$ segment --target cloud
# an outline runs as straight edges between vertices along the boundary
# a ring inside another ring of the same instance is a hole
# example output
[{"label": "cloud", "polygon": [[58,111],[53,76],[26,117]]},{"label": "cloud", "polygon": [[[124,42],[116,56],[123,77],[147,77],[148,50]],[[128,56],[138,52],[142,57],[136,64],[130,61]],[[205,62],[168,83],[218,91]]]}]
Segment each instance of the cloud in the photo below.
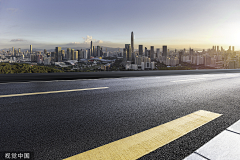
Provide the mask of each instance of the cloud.
[{"label": "cloud", "polygon": [[95,43],[103,43],[103,41],[101,40],[97,40],[92,38],[94,37],[87,35],[86,39],[85,37],[82,37],[84,41],[84,44],[89,44],[91,41]]},{"label": "cloud", "polygon": [[11,12],[14,13],[18,11],[20,9],[14,8],[7,8],[6,10]]},{"label": "cloud", "polygon": [[101,40],[99,40],[95,42],[99,43],[103,43],[103,41]]},{"label": "cloud", "polygon": [[72,43],[68,43],[71,44],[82,44],[79,42],[70,42]]},{"label": "cloud", "polygon": [[87,35],[87,37],[86,38],[82,37],[84,41],[85,45],[86,44],[90,43],[93,39],[92,40],[92,36]]},{"label": "cloud", "polygon": [[27,40],[19,39],[13,39],[9,42],[16,42],[25,41]]}]

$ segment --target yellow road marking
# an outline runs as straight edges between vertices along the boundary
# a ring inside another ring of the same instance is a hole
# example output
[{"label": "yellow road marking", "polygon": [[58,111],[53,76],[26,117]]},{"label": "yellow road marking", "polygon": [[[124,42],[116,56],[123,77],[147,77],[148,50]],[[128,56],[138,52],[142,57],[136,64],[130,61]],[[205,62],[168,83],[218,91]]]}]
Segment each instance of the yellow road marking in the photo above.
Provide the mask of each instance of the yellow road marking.
[{"label": "yellow road marking", "polygon": [[9,97],[21,96],[32,95],[48,94],[53,93],[57,93],[68,92],[81,91],[90,90],[105,89],[110,88],[108,87],[99,87],[97,88],[90,88],[80,89],[66,90],[52,91],[42,92],[28,93],[14,94],[4,95],[0,95],[0,98]]},{"label": "yellow road marking", "polygon": [[76,155],[65,159],[66,160],[128,160],[137,159],[171,142],[201,126],[213,120],[222,115],[215,113],[211,112],[202,110],[200,110],[193,113],[177,119],[172,121],[150,129],[128,137],[124,138],[102,146]]}]

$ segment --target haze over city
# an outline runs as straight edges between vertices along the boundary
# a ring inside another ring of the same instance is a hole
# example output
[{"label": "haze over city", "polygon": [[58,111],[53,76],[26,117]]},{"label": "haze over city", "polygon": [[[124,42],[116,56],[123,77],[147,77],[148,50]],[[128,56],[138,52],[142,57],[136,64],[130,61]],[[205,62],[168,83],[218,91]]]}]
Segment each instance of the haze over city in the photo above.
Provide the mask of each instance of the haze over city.
[{"label": "haze over city", "polygon": [[136,50],[140,44],[148,47],[152,45],[160,48],[164,45],[168,45],[168,48],[172,48],[181,49],[185,48],[204,49],[210,48],[214,45],[219,45],[226,49],[230,46],[235,46],[235,50],[239,50],[240,46],[240,32],[238,32],[240,25],[239,18],[240,20],[240,2],[235,0],[225,1],[221,0],[217,1],[209,1],[205,0],[197,1],[192,1],[184,0],[178,1],[174,0],[164,1],[152,1],[138,0],[128,1],[124,0],[120,1],[99,0],[81,1],[71,0],[65,1],[53,0],[49,1],[45,0],[40,1],[22,0],[1,0],[0,3],[0,49],[10,48],[14,46],[16,48],[28,49],[30,44],[39,49],[52,49],[57,46],[66,47],[89,47],[90,42],[93,41],[94,45],[98,45],[106,47],[124,48],[125,44],[130,43],[129,33],[133,30],[135,35],[134,44]]}]

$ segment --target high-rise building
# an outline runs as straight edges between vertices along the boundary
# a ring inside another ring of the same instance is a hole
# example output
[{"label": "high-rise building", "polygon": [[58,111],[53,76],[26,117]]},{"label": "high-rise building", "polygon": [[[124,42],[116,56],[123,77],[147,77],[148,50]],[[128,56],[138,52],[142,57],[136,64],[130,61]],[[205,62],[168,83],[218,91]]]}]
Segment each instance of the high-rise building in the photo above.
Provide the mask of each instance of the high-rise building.
[{"label": "high-rise building", "polygon": [[[73,57],[72,60],[78,60],[78,51],[74,51],[73,53]],[[90,49],[89,48],[89,50],[90,50]]]},{"label": "high-rise building", "polygon": [[232,52],[234,52],[234,46],[232,46]]},{"label": "high-rise building", "polygon": [[44,55],[46,55],[47,54],[47,50],[45,48],[44,50]]},{"label": "high-rise building", "polygon": [[61,50],[61,53],[62,59],[65,59],[66,55],[65,54],[65,50]]},{"label": "high-rise building", "polygon": [[145,47],[145,55],[147,58],[148,54],[147,47]]},{"label": "high-rise building", "polygon": [[132,31],[131,33],[131,47],[132,49],[131,51],[133,54],[134,50],[134,35]]},{"label": "high-rise building", "polygon": [[30,54],[32,54],[32,45],[30,45]]},{"label": "high-rise building", "polygon": [[219,52],[219,46],[217,46],[217,52]]},{"label": "high-rise building", "polygon": [[131,45],[129,44],[125,44],[125,48],[127,52],[127,61],[132,61],[132,52]]},{"label": "high-rise building", "polygon": [[90,59],[91,54],[90,56],[91,52],[91,49],[88,49],[87,59]]},{"label": "high-rise building", "polygon": [[97,46],[97,57],[100,57],[100,46]]},{"label": "high-rise building", "polygon": [[14,56],[14,47],[12,47],[12,56]]},{"label": "high-rise building", "polygon": [[96,57],[96,49],[94,45],[93,48],[93,56]]},{"label": "high-rise building", "polygon": [[150,56],[151,60],[154,60],[154,53],[155,55],[154,50],[154,46],[149,47],[151,48],[150,52]]},{"label": "high-rise building", "polygon": [[160,53],[160,48],[157,48],[157,57],[159,58],[161,56]]},{"label": "high-rise building", "polygon": [[229,50],[228,48],[227,53],[231,53],[231,46],[229,46]]},{"label": "high-rise building", "polygon": [[67,60],[71,60],[71,48],[67,48],[67,57],[66,55]]},{"label": "high-rise building", "polygon": [[139,55],[143,56],[143,45],[139,45]]},{"label": "high-rise building", "polygon": [[74,60],[74,49],[71,49],[71,59],[69,60]]},{"label": "high-rise building", "polygon": [[89,55],[93,56],[93,49],[92,42],[91,40],[90,51],[91,49],[91,54]]},{"label": "high-rise building", "polygon": [[123,48],[123,62],[126,62],[127,60],[127,49],[125,48]]},{"label": "high-rise building", "polygon": [[56,58],[57,62],[61,62],[62,58],[61,53],[61,47],[56,47],[55,50],[56,54]]},{"label": "high-rise building", "polygon": [[22,52],[21,51],[21,48],[18,48],[18,53]]},{"label": "high-rise building", "polygon": [[102,58],[103,54],[103,48],[101,46],[100,51],[100,55]]},{"label": "high-rise building", "polygon": [[163,57],[164,55],[166,59],[167,56],[167,46],[163,46]]}]

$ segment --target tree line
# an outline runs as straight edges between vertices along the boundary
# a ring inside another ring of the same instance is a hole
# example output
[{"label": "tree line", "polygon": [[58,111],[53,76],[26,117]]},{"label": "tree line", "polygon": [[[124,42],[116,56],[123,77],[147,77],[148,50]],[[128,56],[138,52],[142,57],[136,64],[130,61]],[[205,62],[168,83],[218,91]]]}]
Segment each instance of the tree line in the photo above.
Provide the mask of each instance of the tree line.
[{"label": "tree line", "polygon": [[16,63],[12,64],[8,63],[0,63],[0,74],[6,74],[23,73],[50,73],[63,72],[63,71],[46,66],[31,65],[29,64]]}]

